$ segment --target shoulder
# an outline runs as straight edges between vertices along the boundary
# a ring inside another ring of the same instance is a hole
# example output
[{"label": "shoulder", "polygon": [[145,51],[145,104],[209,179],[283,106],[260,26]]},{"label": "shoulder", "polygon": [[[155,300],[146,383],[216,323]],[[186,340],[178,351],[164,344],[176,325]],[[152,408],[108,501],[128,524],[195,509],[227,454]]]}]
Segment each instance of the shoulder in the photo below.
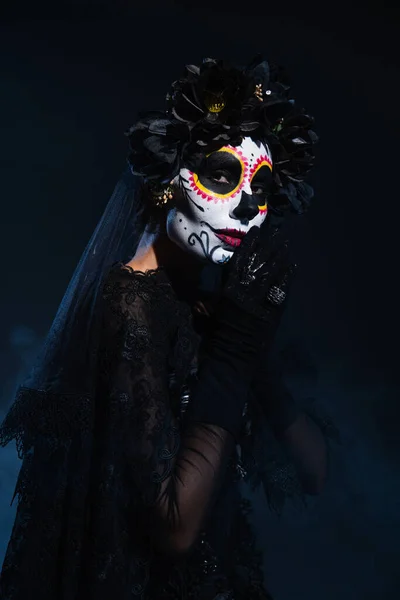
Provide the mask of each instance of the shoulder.
[{"label": "shoulder", "polygon": [[121,365],[127,362],[133,366],[148,360],[148,354],[151,352],[158,334],[154,324],[155,307],[156,301],[154,297],[157,293],[154,283],[149,284],[149,277],[142,277],[132,270],[128,270],[122,264],[114,266],[108,274],[103,284],[101,292],[101,309],[100,313],[101,327],[99,354],[99,359],[102,363],[102,374],[106,377],[111,365]]},{"label": "shoulder", "polygon": [[160,310],[173,302],[171,286],[164,272],[160,269],[150,270],[145,272],[136,270],[129,266],[118,264],[111,269],[103,285],[102,296],[105,317],[116,319],[120,322],[133,319],[144,324],[154,317]]}]

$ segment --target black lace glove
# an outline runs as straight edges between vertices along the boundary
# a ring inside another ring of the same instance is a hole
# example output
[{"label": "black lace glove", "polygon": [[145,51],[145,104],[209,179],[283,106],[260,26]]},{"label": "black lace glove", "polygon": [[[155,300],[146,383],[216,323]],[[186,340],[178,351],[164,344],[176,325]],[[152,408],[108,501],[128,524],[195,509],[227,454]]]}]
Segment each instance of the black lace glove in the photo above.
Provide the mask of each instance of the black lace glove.
[{"label": "black lace glove", "polygon": [[253,227],[245,237],[241,245],[226,267],[222,296],[213,316],[213,326],[205,347],[205,356],[199,372],[199,376],[188,417],[194,420],[212,423],[228,430],[236,437],[239,433],[243,409],[251,382],[258,364],[258,357],[272,342],[282,314],[288,286],[294,271],[294,266],[290,264],[288,254],[288,243],[279,231]]}]

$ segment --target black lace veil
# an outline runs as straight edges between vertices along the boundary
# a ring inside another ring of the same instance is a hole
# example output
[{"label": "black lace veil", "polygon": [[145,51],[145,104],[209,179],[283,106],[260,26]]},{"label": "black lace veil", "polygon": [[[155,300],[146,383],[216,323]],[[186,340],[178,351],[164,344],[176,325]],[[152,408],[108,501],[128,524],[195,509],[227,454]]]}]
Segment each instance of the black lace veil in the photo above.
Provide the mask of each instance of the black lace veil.
[{"label": "black lace veil", "polygon": [[[85,404],[81,399],[86,398],[89,405],[95,391],[97,363],[96,359],[98,344],[100,311],[96,310],[105,278],[114,263],[129,261],[135,253],[145,229],[147,216],[144,197],[145,191],[142,178],[133,175],[129,166],[119,180],[100,220],[75,270],[38,357],[29,375],[18,390],[16,398],[0,427],[0,445],[4,446],[15,438],[18,452],[21,459],[33,444],[33,437],[43,432],[44,424],[55,428],[56,438],[62,438],[60,429],[74,425],[74,411],[68,399],[81,398],[80,411]],[[48,400],[53,395],[58,397],[57,405],[50,407]],[[43,397],[43,403],[39,402],[41,393]]]}]

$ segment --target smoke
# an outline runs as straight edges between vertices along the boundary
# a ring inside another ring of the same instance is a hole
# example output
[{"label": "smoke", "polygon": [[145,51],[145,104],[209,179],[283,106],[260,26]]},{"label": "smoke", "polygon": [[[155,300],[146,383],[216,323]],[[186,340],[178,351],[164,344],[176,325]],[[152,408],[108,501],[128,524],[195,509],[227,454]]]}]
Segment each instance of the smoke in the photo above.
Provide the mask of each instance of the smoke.
[{"label": "smoke", "polygon": [[[34,330],[23,325],[17,325],[11,329],[9,337],[9,345],[8,350],[16,359],[16,369],[14,373],[0,373],[0,379],[5,382],[0,399],[0,423],[3,419],[7,409],[12,403],[16,389],[22,379],[26,374],[32,363],[38,349],[39,341],[38,337]],[[16,502],[11,508],[10,503],[13,496],[17,477],[21,463],[16,452],[15,444],[10,444],[4,448],[0,448],[0,565],[2,564],[15,516],[16,508]]]},{"label": "smoke", "polygon": [[330,452],[330,472],[328,484],[320,497],[309,500],[307,509],[300,511],[289,505],[280,519],[267,511],[261,494],[256,496],[254,519],[259,536],[259,544],[264,549],[265,569],[269,589],[276,600],[293,598],[294,589],[302,590],[298,597],[310,600],[356,600],[393,600],[398,597],[400,578],[398,571],[400,552],[400,492],[398,417],[399,385],[363,371],[355,372],[353,364],[348,364],[339,356],[322,357],[310,368],[311,355],[298,341],[289,343],[281,354],[287,361],[286,380],[297,400],[312,394],[320,408],[330,416],[340,433],[340,444],[332,444]]}]

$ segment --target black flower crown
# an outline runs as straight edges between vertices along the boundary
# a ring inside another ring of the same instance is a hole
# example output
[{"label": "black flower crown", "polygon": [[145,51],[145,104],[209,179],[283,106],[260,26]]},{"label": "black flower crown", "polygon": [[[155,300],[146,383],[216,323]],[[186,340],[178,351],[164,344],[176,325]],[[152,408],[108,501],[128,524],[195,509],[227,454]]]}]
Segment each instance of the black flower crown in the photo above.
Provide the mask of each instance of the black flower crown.
[{"label": "black flower crown", "polygon": [[306,210],[313,195],[313,189],[304,180],[314,163],[314,146],[318,139],[316,134],[312,131],[313,119],[290,98],[290,87],[284,80],[282,69],[272,67],[258,56],[251,64],[244,68],[232,67],[225,62],[212,59],[205,59],[201,66],[188,65],[184,76],[173,83],[167,97],[167,104],[165,112],[150,112],[140,115],[139,119],[126,133],[130,143],[130,153],[128,159],[134,173],[143,176],[146,181],[164,183],[174,178],[183,166],[196,170],[203,156],[228,144],[238,146],[246,136],[265,142],[272,152],[274,166],[272,187],[269,199],[270,210],[277,216],[281,216],[289,208],[300,214]]}]

